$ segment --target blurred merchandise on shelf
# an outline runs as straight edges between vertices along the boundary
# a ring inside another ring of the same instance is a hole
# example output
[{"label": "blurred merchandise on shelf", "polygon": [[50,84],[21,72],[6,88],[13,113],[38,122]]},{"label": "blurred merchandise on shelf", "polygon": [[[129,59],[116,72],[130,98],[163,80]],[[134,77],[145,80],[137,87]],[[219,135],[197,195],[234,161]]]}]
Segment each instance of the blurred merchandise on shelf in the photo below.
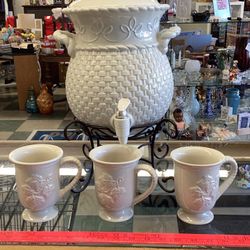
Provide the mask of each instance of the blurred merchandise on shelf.
[{"label": "blurred merchandise on shelf", "polygon": [[5,27],[11,27],[9,26],[14,27],[16,26],[16,21],[15,16],[7,16],[6,20]]},{"label": "blurred merchandise on shelf", "polygon": [[30,30],[32,29],[27,29],[22,33],[21,34],[21,35],[24,41],[29,42],[27,41],[31,41],[35,38],[35,34]]},{"label": "blurred merchandise on shelf", "polygon": [[211,126],[210,124],[205,122],[206,121],[202,121],[198,123],[198,127],[196,131],[196,139],[199,140],[209,140],[209,136],[211,132]]},{"label": "blurred merchandise on shelf", "polygon": [[236,137],[238,135],[234,132],[229,130],[228,128],[224,127],[214,127],[211,136],[213,138],[220,141],[229,140],[230,140]]},{"label": "blurred merchandise on shelf", "polygon": [[203,12],[198,12],[195,10],[196,11],[192,11],[192,13],[193,21],[198,22],[207,22],[210,16],[210,12],[207,10]]},{"label": "blurred merchandise on shelf", "polygon": [[0,47],[0,53],[4,54],[8,54],[12,52],[11,45],[9,44],[1,44]]},{"label": "blurred merchandise on shelf", "polygon": [[9,60],[0,60],[0,78],[9,81],[13,79],[14,81],[15,77],[15,67],[13,63]]},{"label": "blurred merchandise on shelf", "polygon": [[173,72],[174,82],[175,82],[175,86],[183,86],[187,85],[186,78],[187,80],[187,72],[185,70],[176,68]]},{"label": "blurred merchandise on shelf", "polygon": [[187,79],[186,79],[188,83],[191,82],[196,82],[200,81],[200,74],[201,64],[199,60],[191,60],[191,59],[186,61],[184,68],[186,72],[186,75]]},{"label": "blurred merchandise on shelf", "polygon": [[221,70],[216,68],[201,68],[200,72],[201,74],[201,80],[203,84],[208,85],[213,85],[218,82],[219,79],[221,74]]},{"label": "blurred merchandise on shelf", "polygon": [[185,50],[189,49],[190,52],[205,52],[208,46],[210,46],[212,42],[212,35],[210,34],[202,34],[201,31],[197,30],[195,31],[190,31],[184,32],[183,30],[180,35],[173,39],[172,43],[173,43],[174,46],[176,44],[177,46],[180,45],[180,41],[183,41],[184,43],[183,45]]},{"label": "blurred merchandise on shelf", "polygon": [[53,16],[45,16],[44,19],[44,32],[45,36],[53,35],[54,31],[55,31],[54,26]]},{"label": "blurred merchandise on shelf", "polygon": [[229,120],[230,115],[231,117],[233,110],[232,112],[233,108],[228,106],[223,106],[222,104],[221,109],[221,114],[220,118],[226,121]]},{"label": "blurred merchandise on shelf", "polygon": [[238,60],[238,68],[242,71],[248,70],[250,67],[250,58],[249,53],[250,49],[249,45],[250,41],[249,36],[245,36],[247,35],[243,36],[240,36],[236,38],[236,45],[235,49],[234,58],[236,60]]},{"label": "blurred merchandise on shelf", "polygon": [[225,23],[213,22],[215,23],[211,23],[211,35],[214,37],[218,38],[216,42],[216,46],[221,47],[225,47],[226,43],[227,24],[224,22]]},{"label": "blurred merchandise on shelf", "polygon": [[250,11],[250,0],[245,0],[245,4],[244,9],[246,11]]},{"label": "blurred merchandise on shelf", "polygon": [[44,54],[53,54],[54,52],[55,47],[56,49],[56,42],[52,35],[48,35],[50,36],[45,36],[43,40],[42,39],[41,48],[41,52]]},{"label": "blurred merchandise on shelf", "polygon": [[14,28],[10,26],[8,27],[3,27],[1,30],[1,39],[2,39],[4,43],[8,43],[9,38],[14,35]]},{"label": "blurred merchandise on shelf", "polygon": [[236,181],[235,182],[237,187],[244,189],[249,189],[250,187],[250,165],[248,164],[240,164],[238,168],[238,172],[236,177]]},{"label": "blurred merchandise on shelf", "polygon": [[234,59],[233,64],[229,71],[229,80],[230,82],[234,82],[236,80],[239,73],[238,65],[238,61],[236,59],[235,61]]},{"label": "blurred merchandise on shelf", "polygon": [[207,87],[206,89],[206,93],[204,107],[204,111],[202,115],[202,117],[206,118],[211,119],[215,117],[215,111],[213,107],[213,89],[211,87]]},{"label": "blurred merchandise on shelf", "polygon": [[226,45],[229,46],[235,46],[236,44],[237,37],[244,36],[246,36],[250,31],[250,23],[246,21],[242,20],[244,21],[234,22],[228,22],[227,27],[227,41]]},{"label": "blurred merchandise on shelf", "polygon": [[188,104],[190,107],[190,112],[192,116],[193,117],[194,117],[198,114],[200,109],[200,105],[196,97],[196,88],[194,87],[190,87],[189,98],[189,104]]},{"label": "blurred merchandise on shelf", "polygon": [[242,112],[238,114],[237,129],[238,136],[239,135],[250,135],[250,112],[248,108],[248,111],[240,111]]},{"label": "blurred merchandise on shelf", "polygon": [[184,0],[186,1],[181,0],[177,0],[175,1],[176,5],[176,17],[181,20],[190,20],[191,18],[192,4],[192,0]]}]

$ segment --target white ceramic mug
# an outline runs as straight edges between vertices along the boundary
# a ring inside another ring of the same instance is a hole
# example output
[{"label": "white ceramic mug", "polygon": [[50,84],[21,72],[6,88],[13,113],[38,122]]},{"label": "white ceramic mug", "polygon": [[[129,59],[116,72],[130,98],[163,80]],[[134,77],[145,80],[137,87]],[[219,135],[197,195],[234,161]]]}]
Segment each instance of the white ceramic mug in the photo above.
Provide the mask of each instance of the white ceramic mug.
[{"label": "white ceramic mug", "polygon": [[[190,224],[200,225],[209,223],[213,220],[214,216],[210,210],[214,207],[216,201],[226,190],[234,180],[237,173],[237,163],[232,157],[223,155],[220,151],[206,147],[196,146],[179,147],[172,151],[170,155],[174,162],[174,173],[175,193],[177,201],[180,207],[177,213],[178,217],[183,221]],[[231,167],[230,171],[226,179],[221,184],[219,183],[220,177],[219,173],[220,169],[223,164],[229,164]]]},{"label": "white ceramic mug", "polygon": [[[32,222],[44,222],[52,219],[56,217],[58,213],[58,209],[54,206],[57,201],[76,184],[81,176],[82,166],[81,162],[77,158],[69,156],[62,158],[63,154],[63,150],[58,146],[46,144],[35,144],[21,147],[14,150],[9,154],[9,160],[15,164],[15,170],[17,190],[19,199],[21,203],[25,208],[22,214],[24,220]],[[78,168],[78,172],[71,182],[60,190],[59,175],[59,167],[68,163],[73,164]]]},{"label": "white ceramic mug", "polygon": [[[97,199],[99,204],[99,216],[106,221],[119,222],[129,220],[133,215],[133,206],[148,197],[154,190],[157,184],[158,179],[155,171],[152,166],[144,164],[137,164],[142,156],[141,150],[131,145],[110,144],[91,149],[89,156],[92,160],[94,164],[95,187]],[[136,195],[137,179],[137,172],[140,170],[146,170],[151,176],[151,182],[149,186],[142,194]]]}]

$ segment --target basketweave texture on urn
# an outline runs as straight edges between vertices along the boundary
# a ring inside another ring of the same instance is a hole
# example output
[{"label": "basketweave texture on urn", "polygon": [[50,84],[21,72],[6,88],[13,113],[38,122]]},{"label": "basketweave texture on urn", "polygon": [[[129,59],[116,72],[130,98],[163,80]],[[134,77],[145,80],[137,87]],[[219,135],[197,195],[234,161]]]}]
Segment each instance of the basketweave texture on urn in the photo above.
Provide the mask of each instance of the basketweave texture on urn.
[{"label": "basketweave texture on urn", "polygon": [[133,116],[136,125],[146,124],[160,120],[167,111],[172,100],[173,92],[173,81],[172,72],[166,54],[169,40],[179,34],[181,30],[177,26],[159,31],[160,18],[170,6],[161,4],[154,0],[82,0],[73,2],[68,7],[63,9],[63,13],[70,17],[75,27],[75,34],[64,31],[55,31],[54,36],[57,40],[66,45],[71,58],[66,77],[66,94],[69,105],[74,115],[80,120],[89,124],[110,127],[110,118],[116,111],[118,101],[122,98],[128,98],[131,102],[128,112]]}]

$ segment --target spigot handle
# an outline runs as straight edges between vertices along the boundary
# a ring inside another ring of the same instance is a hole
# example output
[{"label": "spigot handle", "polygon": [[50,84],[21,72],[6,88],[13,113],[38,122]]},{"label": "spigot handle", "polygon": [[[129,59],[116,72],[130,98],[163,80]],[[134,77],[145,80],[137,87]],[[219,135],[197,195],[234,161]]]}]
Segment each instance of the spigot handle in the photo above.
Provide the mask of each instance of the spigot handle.
[{"label": "spigot handle", "polygon": [[126,110],[128,107],[130,103],[130,100],[126,98],[121,98],[118,103],[118,107],[117,105],[118,110],[111,118],[110,122],[111,124],[115,129],[116,134],[120,143],[123,144],[127,144],[128,138],[130,133],[130,129],[134,122],[134,120],[132,116],[126,112]]},{"label": "spigot handle", "polygon": [[127,98],[121,98],[118,103],[118,111],[121,112],[119,111],[123,112],[126,111],[126,110],[130,104],[130,100]]}]

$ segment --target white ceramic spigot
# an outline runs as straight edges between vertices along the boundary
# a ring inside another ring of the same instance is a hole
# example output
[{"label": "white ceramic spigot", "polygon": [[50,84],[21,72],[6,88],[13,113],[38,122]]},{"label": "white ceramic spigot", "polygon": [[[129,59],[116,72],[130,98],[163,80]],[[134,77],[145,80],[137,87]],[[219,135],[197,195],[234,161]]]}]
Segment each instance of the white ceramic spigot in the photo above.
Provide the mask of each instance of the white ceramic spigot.
[{"label": "white ceramic spigot", "polygon": [[112,116],[111,120],[111,124],[114,128],[120,144],[127,144],[129,135],[130,133],[130,129],[133,123],[133,117],[126,111],[130,103],[130,100],[126,98],[123,98],[119,100],[118,105],[118,111]]}]

